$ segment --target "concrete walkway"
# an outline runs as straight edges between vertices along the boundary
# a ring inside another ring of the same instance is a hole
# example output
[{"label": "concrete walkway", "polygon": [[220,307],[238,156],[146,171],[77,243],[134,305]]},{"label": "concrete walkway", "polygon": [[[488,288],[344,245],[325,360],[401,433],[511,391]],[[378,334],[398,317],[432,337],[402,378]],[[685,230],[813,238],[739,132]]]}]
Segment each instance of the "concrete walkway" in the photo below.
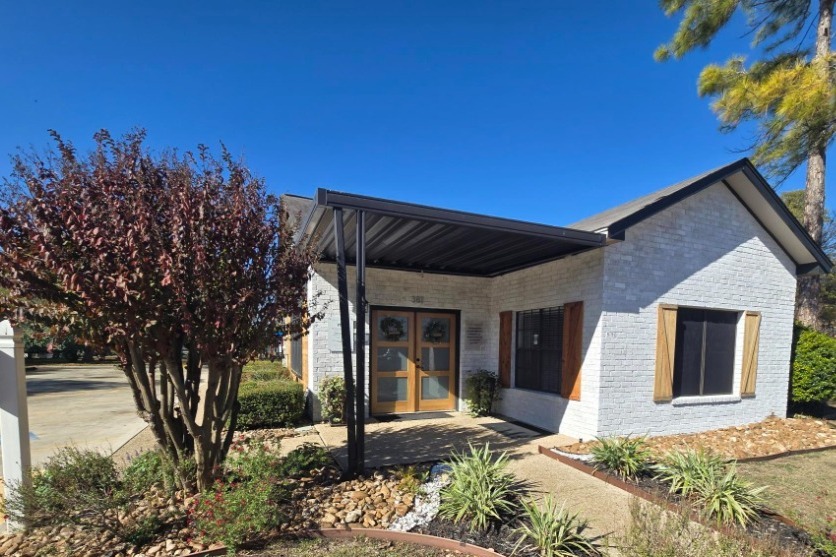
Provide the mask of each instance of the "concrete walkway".
[{"label": "concrete walkway", "polygon": [[[632,496],[617,488],[540,454],[538,446],[557,447],[575,443],[575,439],[560,434],[546,435],[494,417],[475,418],[466,414],[450,412],[437,417],[425,418],[417,414],[394,421],[384,423],[373,421],[366,426],[366,455],[368,468],[445,460],[453,450],[466,450],[469,443],[480,446],[488,442],[494,451],[506,451],[510,458],[509,469],[519,478],[528,484],[531,494],[538,499],[549,493],[559,503],[566,502],[567,508],[588,520],[591,534],[619,536],[625,532],[629,522],[629,506]],[[321,439],[342,466],[346,464],[346,428],[342,426],[316,425]]]}]

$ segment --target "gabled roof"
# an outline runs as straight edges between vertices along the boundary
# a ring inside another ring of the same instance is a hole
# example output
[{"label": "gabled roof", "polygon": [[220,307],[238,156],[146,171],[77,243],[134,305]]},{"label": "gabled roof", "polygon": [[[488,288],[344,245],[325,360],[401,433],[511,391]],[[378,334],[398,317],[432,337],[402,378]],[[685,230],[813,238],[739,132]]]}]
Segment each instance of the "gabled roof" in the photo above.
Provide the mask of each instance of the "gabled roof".
[{"label": "gabled roof", "polygon": [[749,159],[744,158],[730,164],[704,173],[589,217],[570,225],[573,228],[604,233],[610,238],[623,240],[628,229],[667,208],[709,187],[719,183],[724,184],[791,258],[796,264],[798,274],[821,271],[829,272],[833,264],[819,246],[813,240]]}]

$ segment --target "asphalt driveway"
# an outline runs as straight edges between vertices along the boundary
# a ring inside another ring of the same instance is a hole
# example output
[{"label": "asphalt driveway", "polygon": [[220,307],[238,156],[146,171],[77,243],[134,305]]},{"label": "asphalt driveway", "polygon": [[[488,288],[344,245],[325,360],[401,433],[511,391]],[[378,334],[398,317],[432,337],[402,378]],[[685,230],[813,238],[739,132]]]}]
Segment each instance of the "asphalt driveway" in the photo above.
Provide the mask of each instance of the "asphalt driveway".
[{"label": "asphalt driveway", "polygon": [[30,439],[33,465],[41,464],[59,448],[69,445],[96,450],[110,454],[142,430],[146,424],[136,414],[134,401],[126,377],[116,366],[108,364],[83,365],[39,364],[26,372],[30,428]]}]

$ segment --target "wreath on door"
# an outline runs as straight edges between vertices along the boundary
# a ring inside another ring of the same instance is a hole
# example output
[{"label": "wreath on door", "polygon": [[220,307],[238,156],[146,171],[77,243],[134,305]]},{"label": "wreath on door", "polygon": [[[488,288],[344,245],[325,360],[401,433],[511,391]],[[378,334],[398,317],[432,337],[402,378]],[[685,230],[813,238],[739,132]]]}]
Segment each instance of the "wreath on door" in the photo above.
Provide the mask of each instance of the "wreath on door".
[{"label": "wreath on door", "polygon": [[425,340],[436,343],[441,341],[444,337],[446,333],[446,326],[444,322],[436,319],[431,319],[424,328],[424,336]]},{"label": "wreath on door", "polygon": [[404,326],[401,320],[397,318],[389,316],[381,319],[379,327],[384,336],[385,339],[389,341],[398,341],[404,336],[405,332]]}]

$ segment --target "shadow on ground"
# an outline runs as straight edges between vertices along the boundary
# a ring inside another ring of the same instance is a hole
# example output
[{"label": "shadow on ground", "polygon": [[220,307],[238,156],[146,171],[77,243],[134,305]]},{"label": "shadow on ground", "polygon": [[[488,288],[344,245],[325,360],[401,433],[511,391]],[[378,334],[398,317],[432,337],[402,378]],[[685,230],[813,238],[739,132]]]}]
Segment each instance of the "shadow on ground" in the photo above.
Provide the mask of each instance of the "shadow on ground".
[{"label": "shadow on ground", "polygon": [[[366,440],[366,463],[369,468],[439,461],[449,458],[452,452],[467,450],[469,443],[477,447],[489,443],[492,451],[507,452],[512,460],[519,457],[515,450],[527,445],[542,435],[540,433],[520,426],[499,420],[457,417],[448,419],[426,420],[408,420],[391,423],[372,423],[367,425]],[[327,426],[319,430],[323,439],[342,468],[347,465],[346,432],[345,427]]]}]

